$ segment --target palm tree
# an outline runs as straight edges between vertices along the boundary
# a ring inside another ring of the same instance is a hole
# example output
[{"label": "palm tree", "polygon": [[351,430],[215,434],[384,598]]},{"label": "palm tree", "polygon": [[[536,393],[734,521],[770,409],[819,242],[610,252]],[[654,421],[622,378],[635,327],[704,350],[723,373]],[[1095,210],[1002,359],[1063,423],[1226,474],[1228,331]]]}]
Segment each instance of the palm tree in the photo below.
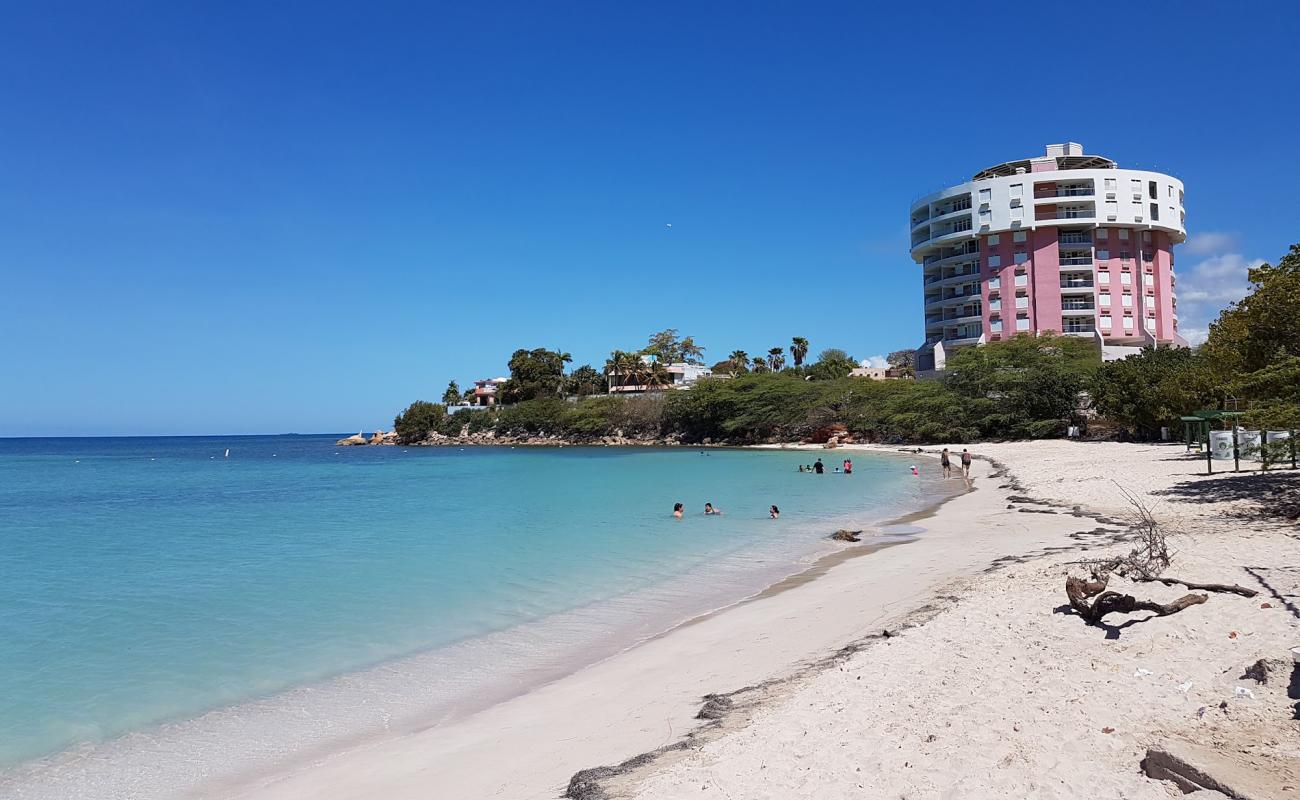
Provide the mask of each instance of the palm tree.
[{"label": "palm tree", "polygon": [[694,343],[693,337],[688,336],[683,339],[680,344],[682,359],[685,363],[692,364],[703,364],[702,358],[705,348],[698,346]]},{"label": "palm tree", "polygon": [[642,385],[646,384],[651,368],[639,353],[626,353],[623,370],[628,379],[628,385]]},{"label": "palm tree", "polygon": [[751,370],[756,373],[765,373],[770,371],[768,364],[761,356],[754,356],[752,359]]},{"label": "palm tree", "polygon": [[733,377],[741,368],[748,368],[750,359],[746,351],[737,349],[733,351],[728,358],[731,366],[730,373]]},{"label": "palm tree", "polygon": [[773,347],[768,352],[768,364],[772,372],[779,372],[785,365],[784,350],[779,347]]},{"label": "palm tree", "polygon": [[620,377],[623,373],[626,363],[626,358],[627,354],[623,351],[617,349],[612,351],[604,366],[605,374],[610,378],[608,386],[610,392],[616,385],[620,385]]},{"label": "palm tree", "polygon": [[790,351],[793,358],[795,368],[801,366],[809,350],[809,343],[807,339],[803,337],[793,337]]},{"label": "palm tree", "polygon": [[667,370],[661,362],[656,361],[651,364],[646,372],[645,383],[650,390],[662,389],[671,383],[671,378]]}]

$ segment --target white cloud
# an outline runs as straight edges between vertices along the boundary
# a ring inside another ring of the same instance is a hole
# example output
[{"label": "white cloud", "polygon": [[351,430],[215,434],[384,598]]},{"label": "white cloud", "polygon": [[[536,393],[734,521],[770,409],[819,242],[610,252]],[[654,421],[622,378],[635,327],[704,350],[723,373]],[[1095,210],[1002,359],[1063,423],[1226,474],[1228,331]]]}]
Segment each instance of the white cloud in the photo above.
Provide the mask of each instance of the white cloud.
[{"label": "white cloud", "polygon": [[888,368],[888,363],[886,357],[882,355],[874,355],[860,361],[860,366],[866,368]]},{"label": "white cloud", "polygon": [[1207,232],[1191,235],[1181,248],[1184,253],[1195,255],[1204,255],[1219,254],[1227,252],[1234,248],[1236,243],[1236,236],[1230,233],[1222,232]]},{"label": "white cloud", "polygon": [[1261,259],[1248,260],[1240,253],[1229,252],[1212,256],[1186,269],[1177,269],[1178,281],[1175,292],[1178,299],[1178,313],[1181,333],[1192,345],[1205,341],[1209,325],[1224,307],[1245,297],[1249,291],[1248,270],[1265,262]]}]

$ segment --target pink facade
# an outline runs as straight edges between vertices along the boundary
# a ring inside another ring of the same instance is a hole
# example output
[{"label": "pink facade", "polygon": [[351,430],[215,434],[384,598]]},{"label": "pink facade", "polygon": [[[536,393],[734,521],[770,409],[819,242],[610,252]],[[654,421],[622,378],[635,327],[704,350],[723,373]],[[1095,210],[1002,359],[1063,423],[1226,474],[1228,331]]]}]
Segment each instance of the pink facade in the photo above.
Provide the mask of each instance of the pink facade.
[{"label": "pink facade", "polygon": [[[1099,336],[1102,341],[1119,345],[1157,342],[1182,344],[1175,317],[1171,245],[1166,233],[1129,228],[1103,227],[1073,230],[1050,227],[1029,231],[980,236],[982,318],[985,341],[997,341],[1018,333],[1067,333]],[[1092,254],[1062,259],[1062,252],[1081,253],[1086,245]],[[1148,327],[1146,319],[1152,318],[1155,325]],[[1121,229],[1129,238],[1121,239]],[[1132,299],[1125,305],[1125,294]]]}]

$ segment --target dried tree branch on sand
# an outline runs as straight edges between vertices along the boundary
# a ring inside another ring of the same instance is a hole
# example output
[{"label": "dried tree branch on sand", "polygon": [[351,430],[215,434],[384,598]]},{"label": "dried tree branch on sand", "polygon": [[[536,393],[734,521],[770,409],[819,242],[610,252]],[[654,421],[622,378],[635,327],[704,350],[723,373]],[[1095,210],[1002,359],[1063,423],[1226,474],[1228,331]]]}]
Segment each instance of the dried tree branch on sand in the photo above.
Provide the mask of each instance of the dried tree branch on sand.
[{"label": "dried tree branch on sand", "polygon": [[1120,490],[1133,509],[1129,516],[1130,528],[1136,535],[1136,544],[1128,554],[1111,558],[1076,562],[1088,567],[1091,574],[1089,579],[1067,576],[1066,593],[1071,607],[1090,623],[1100,623],[1107,614],[1148,611],[1160,616],[1166,616],[1205,602],[1209,596],[1204,594],[1188,594],[1171,603],[1162,604],[1107,589],[1111,574],[1118,574],[1136,582],[1157,582],[1168,586],[1181,585],[1194,590],[1237,594],[1246,597],[1255,597],[1255,591],[1236,585],[1194,583],[1180,579],[1159,576],[1169,566],[1172,556],[1168,548],[1167,536],[1150,508],[1140,497],[1120,485]]}]

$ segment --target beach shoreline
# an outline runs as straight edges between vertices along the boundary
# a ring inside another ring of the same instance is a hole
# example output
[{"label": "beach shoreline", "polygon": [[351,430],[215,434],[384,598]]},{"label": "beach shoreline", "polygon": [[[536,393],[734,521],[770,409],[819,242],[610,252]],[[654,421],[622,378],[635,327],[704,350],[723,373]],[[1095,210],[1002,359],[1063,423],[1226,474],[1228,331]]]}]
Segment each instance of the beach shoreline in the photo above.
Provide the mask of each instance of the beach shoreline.
[{"label": "beach shoreline", "polygon": [[[885,506],[878,515],[868,509],[855,513],[857,523],[845,527],[890,531],[851,546],[827,540],[839,516],[818,517],[799,525],[824,528],[814,549],[788,562],[771,560],[770,576],[759,578],[740,594],[720,583],[714,599],[692,606],[697,599],[679,604],[684,613],[662,607],[637,622],[637,630],[622,628],[601,633],[587,619],[585,630],[593,634],[582,647],[520,672],[517,668],[508,681],[496,681],[489,690],[473,689],[445,712],[394,714],[390,719],[382,706],[368,712],[361,708],[371,700],[421,695],[419,676],[445,675],[438,666],[442,653],[459,645],[398,657],[192,716],[175,717],[96,744],[81,745],[8,768],[0,774],[0,795],[14,790],[34,799],[80,793],[95,775],[94,797],[220,796],[231,787],[333,756],[338,752],[452,723],[654,640],[745,603],[768,596],[807,581],[845,559],[864,556],[882,548],[912,541],[904,522],[919,512],[889,513]],[[209,772],[206,761],[187,758],[191,741],[219,742],[233,737],[248,743],[227,754],[222,772]],[[479,664],[517,663],[518,651],[499,639],[510,636],[512,629],[490,634],[472,643]],[[302,720],[318,720],[319,729],[333,731],[319,743],[298,738],[299,731],[270,733],[288,710]],[[522,626],[528,641],[540,643],[552,626],[532,623]],[[331,718],[326,712],[344,703],[357,704],[358,712]],[[934,495],[922,509],[944,502],[946,494]],[[145,785],[134,780],[142,771],[155,773]],[[201,776],[201,786],[185,787],[190,774]],[[587,605],[556,617],[584,616]],[[590,607],[592,621],[599,615],[604,602]],[[629,607],[634,596],[614,601]],[[706,571],[691,578],[708,579]],[[136,794],[124,794],[132,785]]]},{"label": "beach shoreline", "polygon": [[[1058,545],[1079,528],[1079,519],[1010,515],[1016,543],[997,533],[1010,490],[999,487],[1000,474],[994,464],[975,463],[976,490],[958,494],[925,513],[923,544],[891,547],[861,558],[836,554],[803,572],[817,572],[814,578],[791,576],[779,591],[768,591],[691,621],[575,673],[455,723],[331,754],[294,770],[259,776],[247,782],[206,787],[198,796],[257,798],[408,796],[557,797],[573,774],[585,767],[656,749],[699,724],[695,719],[704,695],[800,673],[862,636],[864,630],[896,626],[929,604],[947,582],[973,573],[1012,550]],[[983,535],[968,535],[972,519],[987,519]],[[829,453],[871,449],[898,455],[897,449],[845,446]],[[936,452],[925,455],[925,468],[935,468]],[[502,772],[501,757],[508,752],[512,764]],[[821,446],[787,446],[822,451]]]},{"label": "beach shoreline", "polygon": [[[916,669],[870,687],[899,716],[946,714],[923,693],[945,691],[927,669],[936,652],[976,652],[982,643],[962,640],[1001,615],[983,606],[1006,602],[1010,591],[1035,592],[1019,599],[1029,617],[1016,624],[1044,624],[1034,615],[1064,601],[1056,579],[1039,574],[1084,551],[1113,550],[1125,533],[1126,500],[1114,481],[1116,464],[1145,466],[1125,472],[1126,486],[1143,497],[1195,496],[1200,465],[1173,446],[1062,442],[975,445],[974,485],[922,510],[884,520],[877,528],[923,529],[916,537],[863,538],[863,543],[834,550],[753,595],[684,620],[597,661],[502,697],[454,719],[435,720],[279,761],[269,768],[213,777],[175,796],[251,800],[459,797],[546,798],[672,798],[726,773],[716,784],[742,796],[822,797],[792,782],[779,794],[728,770],[757,774],[754,758],[773,768],[792,768],[783,749],[750,742],[753,726],[766,725],[764,736],[778,741],[811,724],[790,706],[838,674],[873,675],[856,662],[883,658],[900,643],[915,644],[926,656],[899,667],[886,660],[874,670]],[[839,456],[868,451],[914,458],[924,474],[937,469],[938,447],[766,445]],[[1188,503],[1169,515],[1178,523],[1213,527],[1227,513],[1221,503]],[[988,702],[1014,707],[1024,687],[1006,679],[989,690]],[[929,784],[898,776],[887,789],[926,797]],[[1031,661],[1026,641],[1003,641],[998,655]],[[1191,560],[1194,580],[1230,577],[1197,573],[1206,566],[1197,549],[1180,542]],[[1093,758],[1111,770],[1137,746],[1135,735],[1123,751]],[[813,694],[813,703],[840,704],[842,687]],[[998,583],[1007,575],[1026,585],[1009,590]],[[1163,786],[1142,778],[1138,789],[1164,792]],[[838,785],[839,773],[821,776],[819,785]],[[865,734],[851,728],[833,734],[851,739]],[[964,620],[960,633],[948,630],[957,614]],[[1185,616],[1223,605],[1217,598]],[[879,750],[884,743],[867,738],[861,747]],[[1089,659],[1086,651],[1068,651],[1068,659]],[[872,724],[883,731],[896,724],[884,718]],[[1060,731],[1038,729],[1038,736],[1051,737]],[[899,709],[899,696],[917,698]],[[978,790],[953,796],[981,797]],[[987,777],[990,787],[1005,775]]]}]

